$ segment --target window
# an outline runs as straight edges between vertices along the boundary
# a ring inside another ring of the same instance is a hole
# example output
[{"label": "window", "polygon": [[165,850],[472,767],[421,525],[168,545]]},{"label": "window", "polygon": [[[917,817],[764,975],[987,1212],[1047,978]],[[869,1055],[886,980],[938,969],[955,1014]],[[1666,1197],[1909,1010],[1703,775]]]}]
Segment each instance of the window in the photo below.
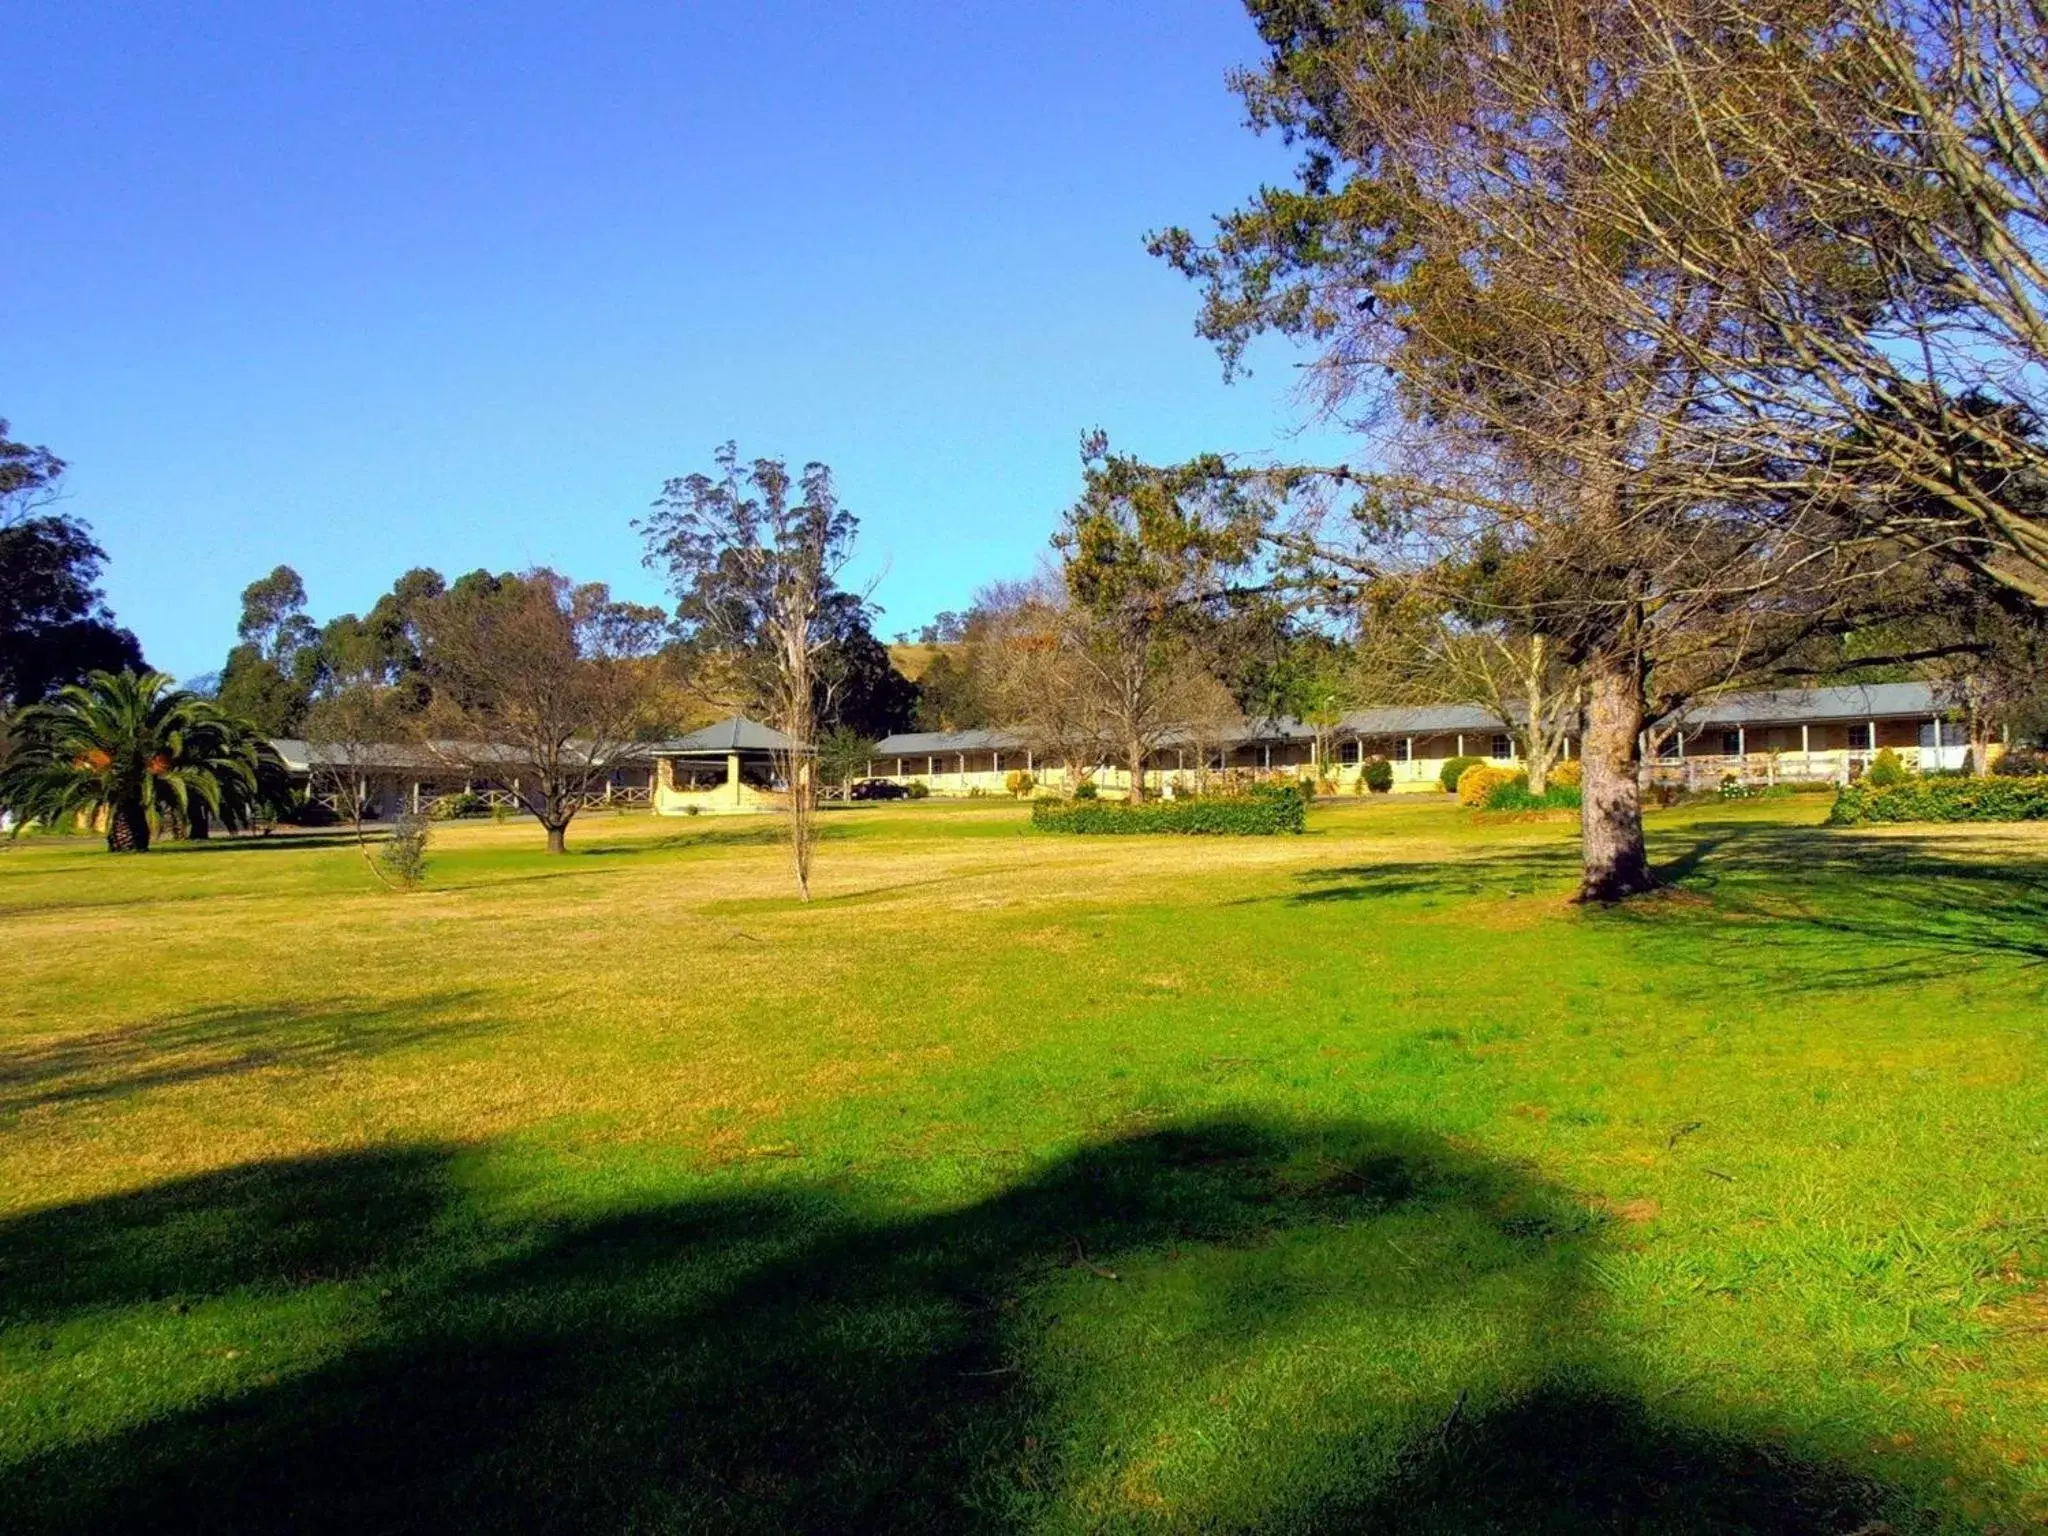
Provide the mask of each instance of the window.
[{"label": "window", "polygon": [[1491,739],[1489,756],[1502,761],[1510,759],[1514,756],[1512,739],[1506,734],[1494,734]]},{"label": "window", "polygon": [[1919,725],[1919,746],[1924,749],[1939,749],[1946,743],[1952,744],[1953,730],[1945,731],[1941,721],[1925,721]]},{"label": "window", "polygon": [[1872,727],[1867,724],[1853,724],[1848,727],[1847,734],[1848,749],[1852,751],[1869,751],[1872,747]]},{"label": "window", "polygon": [[1360,744],[1356,739],[1343,741],[1339,745],[1339,764],[1346,766],[1356,765],[1360,759]]},{"label": "window", "polygon": [[1721,751],[1724,756],[1742,756],[1744,748],[1744,733],[1738,729],[1724,729],[1721,734]]},{"label": "window", "polygon": [[1396,762],[1408,762],[1412,760],[1412,738],[1403,737],[1395,739],[1392,746],[1391,759]]},{"label": "window", "polygon": [[1658,745],[1657,757],[1666,760],[1677,760],[1681,754],[1681,744],[1677,732],[1673,731],[1662,738]]}]

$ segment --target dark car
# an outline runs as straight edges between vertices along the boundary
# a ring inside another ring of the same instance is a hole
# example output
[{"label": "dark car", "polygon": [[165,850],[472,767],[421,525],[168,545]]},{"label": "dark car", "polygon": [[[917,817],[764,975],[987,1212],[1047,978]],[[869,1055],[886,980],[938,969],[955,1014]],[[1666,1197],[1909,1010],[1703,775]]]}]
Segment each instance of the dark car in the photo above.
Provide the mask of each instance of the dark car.
[{"label": "dark car", "polygon": [[856,801],[867,800],[881,801],[902,799],[908,797],[908,791],[903,785],[882,779],[864,779],[854,782],[849,792],[849,798]]}]

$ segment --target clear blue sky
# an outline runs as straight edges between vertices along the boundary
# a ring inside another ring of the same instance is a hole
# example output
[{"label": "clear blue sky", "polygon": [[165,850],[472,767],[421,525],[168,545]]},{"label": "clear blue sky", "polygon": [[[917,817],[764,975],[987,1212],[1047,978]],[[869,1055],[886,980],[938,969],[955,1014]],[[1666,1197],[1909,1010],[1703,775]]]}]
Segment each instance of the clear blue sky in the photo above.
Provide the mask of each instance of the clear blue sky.
[{"label": "clear blue sky", "polygon": [[1149,228],[1206,219],[1285,169],[1286,151],[1250,136],[1222,74],[1256,55],[1256,36],[1234,0],[739,5],[125,4],[13,0],[1,118],[8,234],[0,246],[0,416],[72,462],[70,510],[92,522],[110,555],[109,598],[157,665],[186,676],[220,665],[244,583],[282,561],[303,573],[316,619],[366,606],[407,566],[505,569],[545,563],[650,600],[660,595],[628,526],[668,476],[707,466],[715,444],[831,464],[863,527],[862,568],[880,571],[885,635],[962,605],[980,582],[1029,569],[1078,484],[1078,435],[1095,424],[1144,455],[1285,450],[1302,418],[1287,353],[1268,350],[1250,381],[1224,386],[1213,353],[1192,335],[1195,293],[1141,248]]}]

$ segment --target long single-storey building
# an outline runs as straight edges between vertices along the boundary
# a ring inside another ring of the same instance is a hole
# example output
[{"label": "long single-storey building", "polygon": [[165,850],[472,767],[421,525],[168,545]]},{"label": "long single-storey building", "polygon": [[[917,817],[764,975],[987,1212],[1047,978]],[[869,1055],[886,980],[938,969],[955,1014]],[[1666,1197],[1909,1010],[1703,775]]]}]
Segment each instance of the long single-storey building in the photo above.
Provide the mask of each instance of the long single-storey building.
[{"label": "long single-storey building", "polygon": [[[1645,779],[1711,785],[1730,772],[1747,780],[1846,780],[1859,774],[1878,750],[1893,749],[1909,767],[1955,769],[1966,761],[1967,741],[1926,683],[1911,682],[1732,694],[1699,705],[1645,734]],[[1194,789],[1212,773],[1311,775],[1344,790],[1355,788],[1368,759],[1383,758],[1392,766],[1395,791],[1437,791],[1445,761],[1470,756],[1508,767],[1521,761],[1508,723],[1476,705],[1431,705],[1357,710],[1322,732],[1291,717],[1247,724],[1206,744],[1172,739],[1147,758],[1147,792]],[[869,775],[951,796],[1006,793],[1010,775],[1022,770],[1047,787],[1070,789],[1066,765],[1046,760],[1019,733],[985,730],[894,734],[876,744]],[[1108,793],[1128,793],[1130,774],[1107,745],[1078,774]],[[1574,735],[1565,742],[1565,756],[1577,756],[1579,743]],[[1320,760],[1319,740],[1327,744],[1328,762]]]},{"label": "long single-storey building", "polygon": [[[1928,683],[1912,682],[1731,694],[1703,703],[1645,734],[1644,780],[1710,788],[1731,773],[1746,781],[1817,780],[1845,782],[1859,774],[1879,750],[1891,749],[1912,769],[1956,769],[1965,765],[1969,744]],[[1148,793],[1199,791],[1212,776],[1314,778],[1344,793],[1357,789],[1366,762],[1377,757],[1390,763],[1395,792],[1438,791],[1445,761],[1466,756],[1509,767],[1520,763],[1513,731],[1490,712],[1469,704],[1360,709],[1321,731],[1289,717],[1244,725],[1199,742],[1191,735],[1167,741],[1147,759]],[[644,805],[668,815],[757,813],[784,806],[789,740],[771,727],[737,715],[673,740],[650,742],[621,756],[589,797],[593,804]],[[894,734],[876,744],[866,775],[941,796],[1006,795],[1012,774],[1028,772],[1038,787],[1071,791],[1067,764],[1047,760],[1018,732],[980,730]],[[517,810],[521,773],[510,759],[494,779],[468,777],[422,746],[394,744],[359,750],[351,767],[303,740],[273,741],[290,775],[330,803],[337,772],[357,777],[374,817],[425,808],[442,795],[465,791]],[[1129,770],[1107,744],[1073,773],[1111,795],[1129,793]],[[1564,755],[1577,756],[1578,741],[1568,736]]]}]

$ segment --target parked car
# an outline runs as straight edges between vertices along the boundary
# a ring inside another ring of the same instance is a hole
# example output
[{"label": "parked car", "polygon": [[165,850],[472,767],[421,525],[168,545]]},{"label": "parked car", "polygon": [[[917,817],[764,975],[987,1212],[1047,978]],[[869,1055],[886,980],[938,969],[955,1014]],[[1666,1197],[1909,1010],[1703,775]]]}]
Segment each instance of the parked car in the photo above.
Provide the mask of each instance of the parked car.
[{"label": "parked car", "polygon": [[864,779],[855,782],[851,787],[849,797],[853,800],[893,800],[906,798],[909,792],[904,786],[884,779]]}]

